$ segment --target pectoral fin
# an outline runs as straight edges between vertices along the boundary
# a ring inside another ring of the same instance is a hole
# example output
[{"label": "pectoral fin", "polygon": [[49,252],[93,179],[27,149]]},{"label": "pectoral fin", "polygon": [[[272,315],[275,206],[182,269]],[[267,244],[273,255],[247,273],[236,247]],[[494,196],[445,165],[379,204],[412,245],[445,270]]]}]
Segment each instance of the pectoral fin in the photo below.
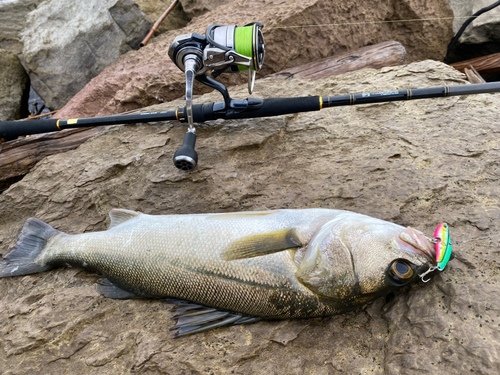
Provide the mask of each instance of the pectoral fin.
[{"label": "pectoral fin", "polygon": [[255,257],[269,254],[303,246],[299,239],[295,229],[285,229],[259,234],[248,236],[231,243],[221,254],[221,258],[225,260],[232,260]]}]

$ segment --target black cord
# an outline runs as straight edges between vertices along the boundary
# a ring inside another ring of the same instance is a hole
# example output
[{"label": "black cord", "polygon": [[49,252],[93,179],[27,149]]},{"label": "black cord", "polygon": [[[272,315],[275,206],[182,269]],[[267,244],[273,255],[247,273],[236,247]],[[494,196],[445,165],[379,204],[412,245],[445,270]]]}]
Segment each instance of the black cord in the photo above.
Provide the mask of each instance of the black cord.
[{"label": "black cord", "polygon": [[500,5],[500,1],[497,1],[497,2],[481,9],[468,19],[466,20],[452,40],[448,46],[447,53],[444,59],[444,63],[449,63],[450,59],[449,60],[449,55],[451,51],[455,46],[462,34],[471,22],[476,19],[476,18],[482,14],[491,10]]},{"label": "black cord", "polygon": [[229,47],[221,45],[214,40],[212,35],[214,31],[215,28],[219,27],[223,27],[226,25],[215,24],[210,26],[209,26],[206,31],[206,38],[209,43],[210,44],[225,51],[229,51],[231,50]]}]

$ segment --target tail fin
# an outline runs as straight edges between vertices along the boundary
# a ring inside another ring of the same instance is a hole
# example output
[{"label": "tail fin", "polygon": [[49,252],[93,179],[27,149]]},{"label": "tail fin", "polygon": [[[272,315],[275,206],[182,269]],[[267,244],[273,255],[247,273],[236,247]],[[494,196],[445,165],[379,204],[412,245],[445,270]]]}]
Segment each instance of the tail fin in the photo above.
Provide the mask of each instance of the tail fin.
[{"label": "tail fin", "polygon": [[16,245],[0,262],[0,278],[24,275],[41,272],[53,267],[50,265],[42,266],[35,262],[35,258],[40,254],[45,247],[49,239],[61,233],[49,225],[35,218],[29,218],[26,222],[20,234]]}]

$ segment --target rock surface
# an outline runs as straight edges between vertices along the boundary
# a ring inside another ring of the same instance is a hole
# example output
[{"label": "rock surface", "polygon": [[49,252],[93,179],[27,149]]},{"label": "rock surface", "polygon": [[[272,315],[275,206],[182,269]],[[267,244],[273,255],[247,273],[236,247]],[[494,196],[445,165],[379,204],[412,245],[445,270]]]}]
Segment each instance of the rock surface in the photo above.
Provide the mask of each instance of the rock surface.
[{"label": "rock surface", "polygon": [[0,49],[5,49],[18,55],[21,56],[23,46],[21,40],[21,33],[24,28],[27,14],[36,8],[43,0],[8,0],[6,1],[0,1]]},{"label": "rock surface", "polygon": [[[464,32],[460,40],[464,43],[475,44],[479,44],[500,39],[500,31],[498,31],[498,26],[500,22],[500,8],[497,7],[477,17]],[[489,0],[448,0],[456,18],[453,23],[453,30],[456,34],[466,20],[466,18],[471,16],[480,10],[495,3]]]},{"label": "rock surface", "polygon": [[[217,121],[198,127],[199,169],[187,174],[174,169],[171,157],[182,141],[186,129],[172,122],[111,127],[75,150],[43,159],[28,175],[0,195],[0,253],[7,254],[27,217],[36,217],[69,234],[106,229],[108,211],[115,206],[156,214],[172,214],[250,210],[264,206],[270,209],[320,207],[351,210],[420,229],[431,235],[439,222],[449,222],[453,241],[469,241],[453,247],[457,258],[428,284],[417,284],[402,291],[389,303],[379,300],[362,310],[323,319],[267,322],[221,329],[175,340],[170,339],[171,313],[164,302],[148,300],[110,300],[96,294],[93,285],[98,276],[76,268],[59,269],[39,274],[0,280],[0,367],[5,374],[83,373],[88,374],[284,374],[358,374],[459,374],[470,373],[497,374],[500,370],[499,237],[470,241],[500,232],[499,93],[347,107],[273,118],[238,121]],[[256,93],[264,97],[344,94],[467,83],[463,75],[442,63],[427,61],[406,66],[356,72],[319,81],[299,80],[262,80],[256,83]],[[151,107],[155,110],[182,106],[182,101]],[[196,99],[200,102],[211,102],[219,96],[213,93]],[[237,96],[244,96],[245,86],[236,89]]]},{"label": "rock surface", "polygon": [[[500,7],[497,7],[476,18],[465,30],[459,40],[459,42],[453,52],[451,61],[467,60],[476,57],[484,56],[488,54],[500,52]],[[455,18],[453,25],[454,33],[457,33],[463,24],[467,19],[480,10],[494,3],[494,1],[488,0],[448,0],[449,3],[453,10]]]},{"label": "rock surface", "polygon": [[138,46],[140,42],[151,26],[151,21],[132,0],[94,0],[82,1],[48,0],[28,15],[27,24],[22,36],[23,54],[33,87],[50,109],[59,109],[65,104],[93,78],[122,54]]},{"label": "rock surface", "polygon": [[192,18],[196,17],[211,11],[215,11],[217,7],[223,6],[234,1],[235,0],[180,0],[180,4],[181,3],[184,10],[189,17]]},{"label": "rock surface", "polygon": [[[260,76],[266,75],[361,47],[391,40],[399,41],[406,49],[408,62],[427,58],[442,59],[446,51],[446,47],[452,36],[451,20],[401,23],[376,23],[370,21],[415,19],[420,18],[449,17],[452,12],[445,0],[426,2],[407,0],[399,2],[368,2],[361,8],[357,1],[349,0],[344,2],[316,0],[285,1],[265,0],[248,1],[238,0],[220,6],[192,20],[187,27],[160,35],[139,51],[131,51],[112,64],[95,78],[58,113],[58,118],[88,117],[115,114],[179,98],[185,94],[185,79],[183,74],[167,56],[168,47],[176,36],[193,32],[204,33],[207,27],[214,23],[229,25],[233,24],[242,25],[255,21],[263,22],[266,47],[266,58]],[[220,77],[221,81],[227,84],[244,83],[246,75]],[[195,94],[211,91],[208,87],[195,83]],[[325,27],[296,28],[292,26],[330,24]],[[331,25],[333,21],[342,25]],[[187,3],[183,3],[187,13]]]},{"label": "rock surface", "polygon": [[[190,21],[190,17],[185,12],[181,3],[179,2],[172,11],[162,23],[157,32],[159,34],[171,30],[182,28]],[[157,21],[173,2],[173,0],[135,0],[135,1],[143,12],[151,19],[153,23]]]},{"label": "rock surface", "polygon": [[0,121],[15,120],[20,118],[23,97],[26,91],[29,80],[27,75],[18,57],[9,51],[0,49]]}]

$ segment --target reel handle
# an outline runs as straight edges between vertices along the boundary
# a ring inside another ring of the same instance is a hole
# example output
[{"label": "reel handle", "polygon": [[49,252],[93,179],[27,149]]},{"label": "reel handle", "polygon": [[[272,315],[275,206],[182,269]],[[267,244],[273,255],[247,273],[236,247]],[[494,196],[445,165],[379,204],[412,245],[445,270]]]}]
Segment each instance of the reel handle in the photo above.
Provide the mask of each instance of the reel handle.
[{"label": "reel handle", "polygon": [[194,129],[192,131],[189,129],[186,134],[184,139],[183,144],[175,153],[173,158],[174,164],[177,168],[186,171],[190,171],[196,167],[198,160],[198,156],[195,150],[196,136]]},{"label": "reel handle", "polygon": [[193,54],[189,54],[184,57],[183,63],[185,67],[186,89],[186,114],[189,126],[183,142],[183,145],[175,152],[173,160],[176,167],[185,171],[189,171],[195,168],[197,164],[198,158],[195,148],[196,138],[193,116],[193,106],[192,102],[193,96],[193,89],[194,79],[197,73],[200,68],[201,62],[197,55]]}]

